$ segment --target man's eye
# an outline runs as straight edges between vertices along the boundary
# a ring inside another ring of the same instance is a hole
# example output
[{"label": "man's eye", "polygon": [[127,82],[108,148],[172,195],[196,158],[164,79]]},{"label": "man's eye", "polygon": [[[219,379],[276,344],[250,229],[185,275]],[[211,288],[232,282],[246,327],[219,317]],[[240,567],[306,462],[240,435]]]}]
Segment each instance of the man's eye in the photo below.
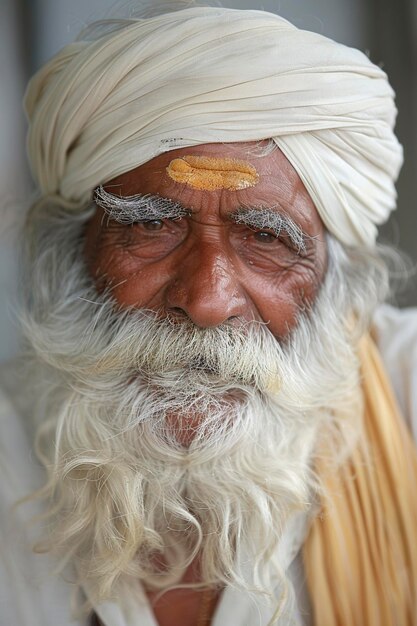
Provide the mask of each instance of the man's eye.
[{"label": "man's eye", "polygon": [[276,241],[277,237],[272,233],[268,231],[258,231],[254,233],[254,238],[258,241],[264,243],[271,243]]},{"label": "man's eye", "polygon": [[153,219],[155,220],[151,220],[142,222],[143,226],[146,230],[150,230],[154,231],[161,230],[163,226],[163,221],[158,219]]}]

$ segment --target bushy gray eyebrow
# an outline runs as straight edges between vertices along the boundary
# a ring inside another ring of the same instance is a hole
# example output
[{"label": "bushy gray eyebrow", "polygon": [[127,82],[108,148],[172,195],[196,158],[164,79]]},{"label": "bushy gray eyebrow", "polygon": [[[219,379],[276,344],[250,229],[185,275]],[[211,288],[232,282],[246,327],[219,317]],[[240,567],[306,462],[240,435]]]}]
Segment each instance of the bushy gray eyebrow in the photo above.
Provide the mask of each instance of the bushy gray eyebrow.
[{"label": "bushy gray eyebrow", "polygon": [[126,225],[145,221],[169,219],[178,219],[191,213],[178,202],[155,194],[139,194],[127,196],[122,196],[116,195],[107,191],[101,185],[95,189],[93,198],[95,203],[105,211],[109,218]]},{"label": "bushy gray eyebrow", "polygon": [[[101,185],[94,190],[94,202],[103,209],[110,219],[126,225],[153,220],[176,219],[186,216],[190,216],[192,212],[177,201],[154,194],[138,194],[127,196],[120,196],[107,191]],[[300,252],[306,252],[306,240],[307,236],[291,217],[282,211],[278,211],[271,207],[258,206],[260,207],[240,207],[229,213],[229,219],[238,224],[244,224],[254,230],[269,230],[278,238],[283,232],[288,236],[293,246]]]},{"label": "bushy gray eyebrow", "polygon": [[255,230],[266,230],[271,231],[277,237],[285,233],[298,252],[306,252],[306,242],[307,236],[291,217],[284,212],[278,212],[270,207],[260,207],[242,207],[231,213],[230,217],[236,224],[244,224]]}]

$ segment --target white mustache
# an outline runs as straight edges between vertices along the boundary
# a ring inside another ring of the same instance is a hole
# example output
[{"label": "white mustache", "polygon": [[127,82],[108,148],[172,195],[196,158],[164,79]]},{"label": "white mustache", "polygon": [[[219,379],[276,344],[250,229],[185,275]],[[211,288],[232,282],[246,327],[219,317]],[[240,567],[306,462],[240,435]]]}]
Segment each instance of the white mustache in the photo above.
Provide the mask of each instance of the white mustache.
[{"label": "white mustache", "polygon": [[200,329],[187,319],[178,321],[144,309],[117,310],[110,295],[93,293],[83,297],[74,295],[72,303],[68,303],[67,324],[63,322],[59,334],[52,325],[48,330],[47,345],[36,341],[47,336],[31,332],[32,344],[43,361],[65,374],[71,375],[82,384],[84,380],[96,381],[97,388],[106,375],[120,381],[139,376],[151,381],[162,377],[187,383],[192,372],[195,379],[212,384],[231,383],[248,386],[259,391],[275,389],[280,385],[280,374],[288,358],[286,351],[275,338],[264,323],[256,321],[224,324],[215,328]]},{"label": "white mustache", "polygon": [[174,324],[168,319],[158,319],[156,315],[140,311],[121,316],[118,322],[113,320],[110,328],[102,331],[108,334],[108,345],[94,360],[94,364],[88,373],[97,374],[111,370],[115,372],[128,371],[153,379],[177,374],[179,380],[186,381],[188,373],[192,373],[194,377],[198,373],[202,382],[234,383],[251,386],[261,391],[277,387],[279,376],[279,363],[285,359],[283,349],[263,323],[249,322],[239,326],[223,325],[216,328],[201,329],[186,321]]}]

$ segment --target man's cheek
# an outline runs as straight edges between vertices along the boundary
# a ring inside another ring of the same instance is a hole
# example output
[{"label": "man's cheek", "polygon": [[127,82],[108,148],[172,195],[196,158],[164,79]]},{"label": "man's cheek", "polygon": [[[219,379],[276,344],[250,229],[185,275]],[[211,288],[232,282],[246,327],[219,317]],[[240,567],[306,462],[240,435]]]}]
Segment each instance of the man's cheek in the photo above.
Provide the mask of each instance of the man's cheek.
[{"label": "man's cheek", "polygon": [[305,267],[295,266],[289,270],[279,273],[271,280],[260,280],[252,285],[253,289],[250,290],[250,296],[258,305],[258,310],[263,321],[268,324],[268,328],[277,339],[282,340],[296,327],[300,314],[311,308],[318,294],[323,278],[323,273],[318,273]]},{"label": "man's cheek", "polygon": [[163,262],[156,264],[146,264],[122,248],[113,248],[110,254],[105,254],[101,263],[99,254],[91,266],[90,272],[93,278],[98,291],[108,290],[115,301],[122,308],[147,308],[159,312],[163,307],[163,296],[165,288],[170,279],[170,274]]}]

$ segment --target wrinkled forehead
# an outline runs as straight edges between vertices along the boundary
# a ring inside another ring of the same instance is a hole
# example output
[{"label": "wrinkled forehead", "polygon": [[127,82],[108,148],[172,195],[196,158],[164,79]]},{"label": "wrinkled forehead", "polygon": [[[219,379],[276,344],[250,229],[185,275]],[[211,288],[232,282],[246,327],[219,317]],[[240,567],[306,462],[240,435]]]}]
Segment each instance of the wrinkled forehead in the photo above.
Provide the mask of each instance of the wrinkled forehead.
[{"label": "wrinkled forehead", "polygon": [[157,196],[179,202],[192,211],[197,212],[202,208],[218,208],[225,211],[234,211],[240,207],[267,208],[289,215],[305,232],[313,236],[324,231],[324,226],[313,201],[297,172],[277,145],[271,139],[256,142],[215,143],[177,149],[162,154],[104,183],[105,191],[124,198],[128,198],[137,194]]},{"label": "wrinkled forehead", "polygon": [[[129,193],[129,188],[140,180],[145,181],[150,176],[167,175],[172,180],[193,185],[191,174],[197,174],[197,169],[202,179],[202,184],[193,186],[206,191],[213,191],[220,188],[230,191],[236,191],[245,187],[254,186],[266,175],[279,174],[278,170],[289,179],[300,180],[299,176],[291,164],[271,138],[258,141],[250,142],[208,143],[195,146],[177,148],[163,153],[134,168],[130,169],[104,183],[107,186],[120,187],[120,192]],[[204,174],[211,171],[214,175],[224,173],[225,179],[224,184],[216,186],[214,182],[204,184]],[[238,180],[241,173],[240,182],[236,179],[236,185],[231,184],[226,173],[230,173],[229,178],[235,176]],[[277,157],[276,152],[281,154]]]}]

